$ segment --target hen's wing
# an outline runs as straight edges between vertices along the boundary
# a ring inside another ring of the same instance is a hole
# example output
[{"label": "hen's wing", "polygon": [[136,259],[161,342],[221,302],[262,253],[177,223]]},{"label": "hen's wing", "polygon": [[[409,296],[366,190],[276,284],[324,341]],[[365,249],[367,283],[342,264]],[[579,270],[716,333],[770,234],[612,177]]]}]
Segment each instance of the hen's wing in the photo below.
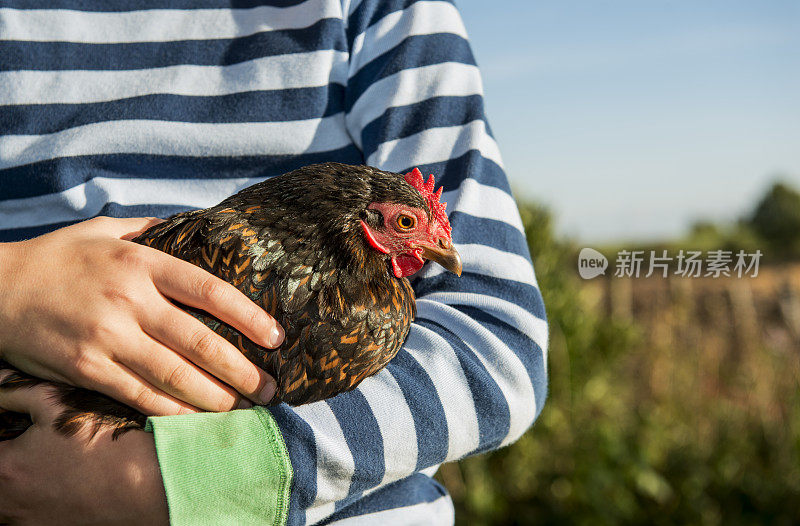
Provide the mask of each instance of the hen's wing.
[{"label": "hen's wing", "polygon": [[[322,310],[322,316],[305,325],[296,339],[287,338],[287,345],[280,348],[280,374],[283,380],[280,393],[283,401],[295,405],[325,399],[354,388],[365,378],[374,374],[382,368],[396,355],[405,339],[414,316],[413,292],[407,280],[392,280],[397,286],[386,295],[362,294],[359,300],[348,303],[342,298],[342,306],[346,314],[339,318],[328,311]],[[313,304],[299,313],[299,317],[315,318],[321,304],[325,310],[326,300],[318,298],[319,305]],[[325,294],[340,298],[344,295],[339,287],[333,286],[325,289]]]},{"label": "hen's wing", "polygon": [[219,208],[182,214],[145,232],[136,241],[189,261],[233,284],[278,320],[285,329],[285,341],[278,349],[272,350],[258,346],[235,329],[201,311],[184,307],[216,332],[238,347],[248,358],[276,378],[278,388],[273,403],[285,402],[297,405],[327,398],[351,389],[384,366],[397,353],[405,338],[414,315],[414,296],[408,280],[390,279],[388,289],[377,289],[360,281],[356,270],[348,273],[336,267],[333,262],[320,259],[319,249],[281,228],[280,220],[265,221],[259,214],[258,205],[241,209]]}]

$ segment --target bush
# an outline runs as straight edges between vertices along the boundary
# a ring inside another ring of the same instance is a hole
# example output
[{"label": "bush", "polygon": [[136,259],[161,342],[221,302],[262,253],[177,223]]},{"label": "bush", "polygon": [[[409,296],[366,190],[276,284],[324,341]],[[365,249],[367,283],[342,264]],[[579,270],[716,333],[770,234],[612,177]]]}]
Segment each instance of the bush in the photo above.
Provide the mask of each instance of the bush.
[{"label": "bush", "polygon": [[[576,246],[554,236],[551,213],[544,207],[523,202],[521,211],[550,323],[549,369],[550,393],[543,412],[533,428],[511,447],[442,467],[439,476],[454,496],[458,523],[474,525],[527,524],[749,524],[767,521],[785,525],[800,521],[800,397],[797,392],[797,355],[792,343],[782,348],[763,337],[755,348],[738,349],[732,323],[721,322],[725,291],[691,298],[679,304],[675,297],[652,298],[661,306],[650,319],[636,321],[609,317],[602,301],[608,281],[581,282],[576,273]],[[703,319],[698,313],[704,304],[712,311]]]}]

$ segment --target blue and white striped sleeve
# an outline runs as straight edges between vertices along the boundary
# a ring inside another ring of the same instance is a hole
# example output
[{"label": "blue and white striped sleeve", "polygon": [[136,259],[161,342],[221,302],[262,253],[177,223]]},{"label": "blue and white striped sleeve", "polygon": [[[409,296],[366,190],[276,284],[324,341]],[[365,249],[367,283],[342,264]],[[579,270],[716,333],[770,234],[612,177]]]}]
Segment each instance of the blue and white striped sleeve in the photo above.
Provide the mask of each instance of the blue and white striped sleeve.
[{"label": "blue and white striped sleeve", "polygon": [[289,524],[347,516],[347,507],[370,493],[439,464],[506,445],[519,437],[532,423],[540,411],[546,395],[546,360],[547,324],[519,215],[509,188],[498,150],[484,115],[481,78],[470,49],[459,13],[451,2],[441,1],[364,0],[349,6],[346,29],[350,54],[346,107],[348,131],[370,165],[402,173],[416,166],[443,184],[455,243],[463,258],[464,272],[460,278],[428,265],[414,282],[419,312],[404,347],[388,367],[353,390],[327,401],[292,409],[285,406],[272,410],[285,440],[294,469]]}]

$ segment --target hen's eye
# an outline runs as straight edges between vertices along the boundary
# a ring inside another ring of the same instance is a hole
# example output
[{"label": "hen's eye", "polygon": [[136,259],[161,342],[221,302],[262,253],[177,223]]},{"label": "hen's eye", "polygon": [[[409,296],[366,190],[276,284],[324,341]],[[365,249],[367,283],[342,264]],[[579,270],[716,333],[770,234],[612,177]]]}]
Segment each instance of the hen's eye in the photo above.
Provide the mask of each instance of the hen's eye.
[{"label": "hen's eye", "polygon": [[416,223],[416,219],[411,216],[401,214],[397,218],[396,222],[398,227],[404,230],[408,230],[414,227]]}]

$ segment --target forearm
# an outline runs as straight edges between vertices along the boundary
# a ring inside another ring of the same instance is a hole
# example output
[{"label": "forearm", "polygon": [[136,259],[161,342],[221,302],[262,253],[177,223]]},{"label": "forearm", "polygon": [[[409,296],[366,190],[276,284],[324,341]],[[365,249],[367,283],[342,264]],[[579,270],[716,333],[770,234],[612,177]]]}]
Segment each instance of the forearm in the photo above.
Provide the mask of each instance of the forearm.
[{"label": "forearm", "polygon": [[[24,389],[0,389],[0,409],[27,415],[33,423],[21,437],[0,443],[0,523],[25,524],[102,524],[113,525],[146,524],[167,524],[167,505],[152,436],[134,429],[117,438],[111,438],[115,430],[105,427],[93,430],[84,428],[71,435],[58,432],[55,423],[64,407],[54,402],[52,386],[44,382]],[[1,373],[0,384],[6,376]]]}]

